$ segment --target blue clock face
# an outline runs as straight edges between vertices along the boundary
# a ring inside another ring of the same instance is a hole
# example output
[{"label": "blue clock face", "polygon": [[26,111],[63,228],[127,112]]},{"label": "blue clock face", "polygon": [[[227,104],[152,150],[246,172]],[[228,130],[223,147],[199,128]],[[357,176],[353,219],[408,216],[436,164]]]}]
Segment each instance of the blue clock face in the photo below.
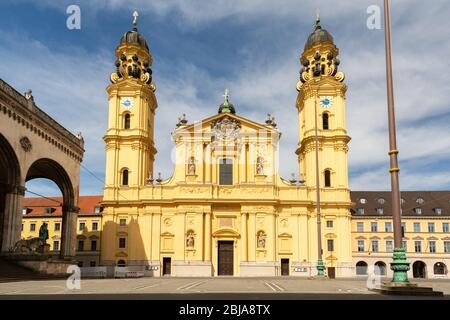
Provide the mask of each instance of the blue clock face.
[{"label": "blue clock face", "polygon": [[121,99],[120,103],[123,108],[128,109],[132,108],[133,106],[133,99],[129,97],[125,97]]},{"label": "blue clock face", "polygon": [[330,96],[324,96],[326,97],[321,97],[320,102],[321,107],[326,108],[330,108],[333,104],[333,98]]}]

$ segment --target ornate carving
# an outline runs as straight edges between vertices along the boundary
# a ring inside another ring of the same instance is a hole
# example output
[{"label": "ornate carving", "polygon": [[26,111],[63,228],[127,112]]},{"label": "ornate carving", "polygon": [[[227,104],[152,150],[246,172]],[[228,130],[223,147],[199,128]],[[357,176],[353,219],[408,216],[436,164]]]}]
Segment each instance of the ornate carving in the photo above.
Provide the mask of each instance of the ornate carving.
[{"label": "ornate carving", "polygon": [[261,175],[265,174],[264,173],[264,158],[262,156],[258,156],[257,158],[256,165],[256,174]]},{"label": "ornate carving", "polygon": [[188,161],[188,174],[191,175],[195,175],[196,170],[195,159],[194,157],[190,157]]},{"label": "ornate carving", "polygon": [[167,217],[164,221],[164,224],[167,226],[171,226],[173,223],[172,219],[168,218]]},{"label": "ornate carving", "polygon": [[257,239],[257,247],[261,249],[263,249],[265,248],[266,240],[266,234],[262,230],[258,232]]},{"label": "ornate carving", "polygon": [[191,230],[189,230],[186,239],[186,246],[192,248],[194,247],[195,240],[194,237],[194,232]]},{"label": "ornate carving", "polygon": [[32,147],[31,141],[30,141],[28,137],[25,136],[21,138],[19,142],[20,142],[21,147],[23,148],[25,152],[27,152],[31,151]]},{"label": "ornate carving", "polygon": [[239,135],[241,127],[240,122],[236,120],[229,117],[225,117],[215,121],[211,124],[212,128],[212,133],[213,145],[217,144],[222,141],[226,143],[226,144],[230,143],[239,142]]}]

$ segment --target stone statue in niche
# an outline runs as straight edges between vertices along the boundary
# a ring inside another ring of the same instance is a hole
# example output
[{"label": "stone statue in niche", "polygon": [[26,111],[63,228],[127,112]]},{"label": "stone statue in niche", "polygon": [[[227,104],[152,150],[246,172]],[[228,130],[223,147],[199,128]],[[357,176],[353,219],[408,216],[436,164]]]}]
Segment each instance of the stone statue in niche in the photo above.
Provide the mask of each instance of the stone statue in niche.
[{"label": "stone statue in niche", "polygon": [[189,232],[186,239],[186,243],[187,247],[189,247],[193,248],[194,246],[194,235],[193,231],[189,231]]},{"label": "stone statue in niche", "polygon": [[260,175],[264,174],[264,158],[262,156],[258,156],[260,157],[257,157],[256,168],[256,172],[259,176]]},{"label": "stone statue in niche", "polygon": [[257,247],[260,248],[265,248],[265,239],[266,237],[264,232],[262,231],[261,230],[258,234],[257,239]]},{"label": "stone statue in niche", "polygon": [[193,157],[191,157],[188,162],[188,174],[193,175],[195,174],[195,169],[196,171],[195,164],[195,158]]}]

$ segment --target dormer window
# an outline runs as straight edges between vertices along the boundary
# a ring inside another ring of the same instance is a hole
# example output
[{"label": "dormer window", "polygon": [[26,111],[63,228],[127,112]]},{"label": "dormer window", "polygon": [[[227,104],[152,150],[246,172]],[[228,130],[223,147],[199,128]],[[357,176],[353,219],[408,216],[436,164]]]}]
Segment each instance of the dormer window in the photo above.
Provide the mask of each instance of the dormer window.
[{"label": "dormer window", "polygon": [[378,208],[376,209],[377,213],[378,214],[382,215],[384,212],[383,208]]},{"label": "dormer window", "polygon": [[442,209],[440,208],[436,208],[435,207],[434,212],[439,215],[442,213]]},{"label": "dormer window", "polygon": [[367,203],[367,199],[363,198],[360,198],[359,202],[362,204],[366,204]]},{"label": "dormer window", "polygon": [[54,211],[53,208],[48,207],[46,208],[45,209],[45,214],[50,214]]},{"label": "dormer window", "polygon": [[364,208],[358,208],[357,211],[358,214],[364,214]]},{"label": "dormer window", "polygon": [[422,214],[422,208],[416,208],[414,209],[416,214]]},{"label": "dormer window", "polygon": [[381,205],[385,204],[385,199],[383,198],[379,198],[378,200],[377,198],[377,203]]},{"label": "dormer window", "polygon": [[28,208],[23,208],[22,213],[24,215],[26,215],[28,212]]},{"label": "dormer window", "polygon": [[420,197],[416,199],[416,203],[420,205],[421,205],[425,202],[423,198]]},{"label": "dormer window", "polygon": [[101,207],[95,207],[94,210],[95,215],[96,214],[100,214],[101,212]]}]

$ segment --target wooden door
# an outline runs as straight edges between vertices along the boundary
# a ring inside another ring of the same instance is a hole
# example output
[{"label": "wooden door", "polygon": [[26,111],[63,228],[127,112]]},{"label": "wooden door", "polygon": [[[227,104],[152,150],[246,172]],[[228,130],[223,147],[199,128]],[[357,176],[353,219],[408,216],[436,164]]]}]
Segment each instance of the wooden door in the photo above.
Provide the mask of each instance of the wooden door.
[{"label": "wooden door", "polygon": [[169,257],[164,257],[163,260],[163,275],[170,275],[171,273],[171,258]]},{"label": "wooden door", "polygon": [[284,276],[289,276],[289,259],[281,259],[281,275]]},{"label": "wooden door", "polygon": [[331,279],[335,279],[335,267],[328,267],[327,271],[328,275],[329,278]]},{"label": "wooden door", "polygon": [[218,275],[233,275],[233,241],[219,241],[218,244]]}]

